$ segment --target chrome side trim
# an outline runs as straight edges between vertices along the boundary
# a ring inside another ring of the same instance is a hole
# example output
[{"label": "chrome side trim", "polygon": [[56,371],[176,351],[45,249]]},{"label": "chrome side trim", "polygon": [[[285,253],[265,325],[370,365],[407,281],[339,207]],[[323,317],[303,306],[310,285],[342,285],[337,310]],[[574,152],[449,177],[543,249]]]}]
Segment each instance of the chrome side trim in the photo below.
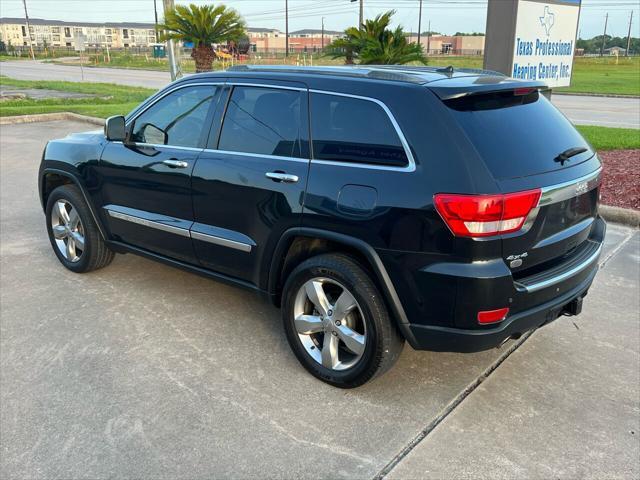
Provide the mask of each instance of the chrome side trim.
[{"label": "chrome side trim", "polygon": [[228,155],[243,156],[247,157],[275,159],[279,160],[290,161],[305,163],[309,163],[309,159],[273,155],[265,154],[261,154],[241,152],[228,151],[224,150],[210,149],[205,149],[202,151],[209,153],[218,153]]},{"label": "chrome side trim", "polygon": [[407,166],[403,167],[397,167],[371,164],[343,162],[338,162],[323,160],[319,160],[311,159],[312,163],[332,165],[336,165],[345,167],[364,168],[375,170],[395,171],[406,172],[412,172],[416,170],[416,163],[407,140],[394,116],[385,103],[375,98],[356,95],[337,92],[310,89],[309,92],[318,94],[347,97],[373,102],[380,106],[384,110],[391,122],[399,137],[407,158],[408,162]]},{"label": "chrome side trim", "polygon": [[[249,253],[252,249],[254,245],[217,236],[194,231],[185,228],[168,225],[163,223],[145,219],[140,217],[105,208],[110,217],[136,224],[193,239],[231,248]],[[193,227],[193,222],[190,223]]]},{"label": "chrome side trim", "polygon": [[214,244],[231,248],[243,251],[249,253],[252,249],[252,245],[247,244],[211,235],[205,234],[199,232],[191,231],[190,233],[192,239],[198,240]]},{"label": "chrome side trim", "polygon": [[127,214],[108,209],[106,209],[108,213],[111,217],[126,221],[147,227],[179,235],[185,237],[190,237],[189,230],[182,228],[168,225]]},{"label": "chrome side trim", "polygon": [[534,284],[528,285],[519,284],[516,282],[518,288],[528,293],[531,293],[548,287],[560,283],[585,269],[598,259],[602,249],[602,244],[600,244],[597,250],[588,258],[584,262],[557,276]]},{"label": "chrome side trim", "polygon": [[[151,148],[167,148],[179,150],[190,151],[201,152],[204,148],[189,147],[169,145],[158,144],[144,143],[133,143],[129,145],[135,145],[136,147]],[[110,143],[117,144],[123,144],[123,141],[113,141]]]},{"label": "chrome side trim", "polygon": [[542,188],[542,193],[538,205],[540,207],[570,199],[592,190],[600,185],[602,178],[602,166],[594,172],[574,180]]},{"label": "chrome side trim", "polygon": [[239,86],[245,86],[263,88],[281,89],[288,90],[300,91],[304,92],[308,90],[304,87],[298,87],[286,86],[275,84],[246,83],[239,82],[237,81],[230,81],[226,82],[226,85]]}]

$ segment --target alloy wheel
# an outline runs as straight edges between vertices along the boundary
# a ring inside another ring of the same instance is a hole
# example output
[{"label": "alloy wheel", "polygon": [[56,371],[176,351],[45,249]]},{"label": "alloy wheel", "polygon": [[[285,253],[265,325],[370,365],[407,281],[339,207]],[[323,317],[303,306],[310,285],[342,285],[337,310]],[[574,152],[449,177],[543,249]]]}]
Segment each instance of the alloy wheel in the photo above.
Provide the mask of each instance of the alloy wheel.
[{"label": "alloy wheel", "polygon": [[79,261],[85,249],[85,239],[84,228],[76,208],[67,200],[61,199],[55,202],[51,211],[51,229],[57,248],[67,261],[74,263]]},{"label": "alloy wheel", "polygon": [[356,365],[364,353],[366,344],[366,325],[362,311],[353,295],[341,284],[329,278],[317,277],[309,280],[301,286],[296,295],[294,306],[294,324],[299,338],[308,355],[318,363],[331,370],[346,370]]}]

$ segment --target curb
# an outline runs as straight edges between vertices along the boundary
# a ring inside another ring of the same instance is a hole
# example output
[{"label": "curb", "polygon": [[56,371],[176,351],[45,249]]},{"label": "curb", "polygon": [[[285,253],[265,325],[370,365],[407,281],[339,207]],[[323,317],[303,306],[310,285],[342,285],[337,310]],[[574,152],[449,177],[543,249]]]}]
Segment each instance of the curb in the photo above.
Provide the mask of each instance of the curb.
[{"label": "curb", "polygon": [[72,120],[88,122],[96,125],[103,126],[105,121],[104,119],[78,114],[71,112],[57,112],[53,113],[50,113],[14,116],[0,117],[0,125],[5,125],[40,122],[64,120]]},{"label": "curb", "polygon": [[613,94],[588,93],[570,92],[554,91],[552,89],[552,95],[581,96],[595,97],[612,98],[640,99],[640,96],[635,95]]},{"label": "curb", "polygon": [[640,211],[634,209],[630,209],[605,205],[599,205],[599,214],[608,222],[616,223],[636,228],[640,227]]}]

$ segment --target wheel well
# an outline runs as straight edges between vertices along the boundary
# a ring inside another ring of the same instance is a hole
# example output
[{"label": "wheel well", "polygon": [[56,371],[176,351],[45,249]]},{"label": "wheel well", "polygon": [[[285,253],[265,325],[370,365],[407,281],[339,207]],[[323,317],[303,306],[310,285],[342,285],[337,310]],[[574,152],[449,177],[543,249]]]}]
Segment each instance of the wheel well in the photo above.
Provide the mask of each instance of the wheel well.
[{"label": "wheel well", "polygon": [[376,286],[380,289],[379,281],[370,262],[365,255],[356,248],[352,246],[331,240],[306,236],[297,236],[292,239],[284,257],[280,264],[280,270],[276,278],[274,301],[279,307],[281,300],[281,296],[284,285],[289,275],[296,267],[309,258],[326,253],[341,253],[346,254],[355,259],[370,275]]},{"label": "wheel well", "polygon": [[64,185],[70,184],[74,184],[74,181],[68,176],[55,173],[46,173],[44,179],[42,187],[43,191],[42,190],[43,207],[46,208],[48,197],[53,190],[58,187]]}]

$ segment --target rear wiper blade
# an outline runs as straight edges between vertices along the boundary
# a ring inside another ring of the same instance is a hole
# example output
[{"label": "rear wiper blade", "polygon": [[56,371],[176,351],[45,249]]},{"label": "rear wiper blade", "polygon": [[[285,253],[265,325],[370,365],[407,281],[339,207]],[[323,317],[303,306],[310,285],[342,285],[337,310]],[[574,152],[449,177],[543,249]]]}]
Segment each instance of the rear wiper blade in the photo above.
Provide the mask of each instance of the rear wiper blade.
[{"label": "rear wiper blade", "polygon": [[570,148],[562,152],[556,157],[555,157],[554,161],[559,162],[563,165],[565,161],[569,160],[572,157],[587,151],[587,148],[581,147],[576,147],[574,148]]}]

